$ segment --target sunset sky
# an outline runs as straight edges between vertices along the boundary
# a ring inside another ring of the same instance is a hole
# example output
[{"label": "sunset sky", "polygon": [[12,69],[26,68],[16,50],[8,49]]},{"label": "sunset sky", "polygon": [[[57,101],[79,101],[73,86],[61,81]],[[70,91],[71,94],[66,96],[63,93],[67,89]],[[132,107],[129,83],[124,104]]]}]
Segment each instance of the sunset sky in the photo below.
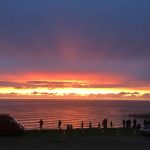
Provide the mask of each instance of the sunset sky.
[{"label": "sunset sky", "polygon": [[32,98],[39,99],[43,98],[50,99],[95,99],[99,100],[104,99],[146,100],[150,100],[150,0],[60,0],[1,0],[0,3],[0,98],[3,99],[23,98],[28,99]]}]

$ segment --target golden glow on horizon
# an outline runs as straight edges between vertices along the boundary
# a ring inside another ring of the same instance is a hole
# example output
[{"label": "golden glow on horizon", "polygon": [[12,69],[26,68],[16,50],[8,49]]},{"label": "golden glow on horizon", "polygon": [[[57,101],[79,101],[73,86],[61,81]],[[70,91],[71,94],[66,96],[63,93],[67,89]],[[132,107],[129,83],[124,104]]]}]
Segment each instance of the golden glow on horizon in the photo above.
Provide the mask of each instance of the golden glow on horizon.
[{"label": "golden glow on horizon", "polygon": [[[75,98],[73,97],[82,98],[90,98],[88,97],[97,98],[103,98],[108,97],[108,99],[111,99],[115,95],[118,99],[121,98],[131,98],[137,99],[141,97],[145,94],[150,93],[149,87],[147,86],[136,86],[130,87],[130,86],[126,88],[118,87],[116,86],[120,85],[124,85],[124,79],[121,77],[110,75],[100,74],[96,74],[76,73],[45,73],[39,74],[41,73],[31,73],[29,74],[25,74],[18,76],[13,76],[9,75],[5,78],[1,77],[4,81],[7,81],[14,82],[14,86],[9,87],[0,87],[0,98],[7,97],[11,98],[17,96],[21,96],[24,98],[26,98],[30,96],[33,97],[42,96],[42,98],[46,97],[55,98],[61,97],[68,98]],[[17,83],[16,85],[15,87],[15,83]],[[111,87],[111,85],[113,86],[115,87]],[[17,86],[20,85],[20,87]]]},{"label": "golden glow on horizon", "polygon": [[146,93],[150,92],[147,90],[141,91],[143,90],[137,90],[135,91],[131,89],[112,88],[55,88],[51,89],[47,88],[28,88],[30,89],[25,88],[21,88],[17,89],[18,88],[9,87],[11,88],[0,88],[0,93],[5,94],[11,94],[15,93],[19,95],[36,95],[34,94],[39,95],[47,94],[62,95],[62,96],[65,95],[74,94],[84,96],[84,95],[97,94],[118,94],[122,92],[127,92],[131,93],[135,92],[139,92],[140,94],[141,95],[145,93]]}]

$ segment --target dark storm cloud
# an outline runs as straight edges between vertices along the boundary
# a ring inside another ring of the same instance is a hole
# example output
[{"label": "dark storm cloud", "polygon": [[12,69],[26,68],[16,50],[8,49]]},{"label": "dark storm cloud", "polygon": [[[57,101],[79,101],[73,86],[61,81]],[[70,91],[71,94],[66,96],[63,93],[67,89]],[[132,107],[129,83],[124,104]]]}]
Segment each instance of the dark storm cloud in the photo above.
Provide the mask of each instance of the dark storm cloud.
[{"label": "dark storm cloud", "polygon": [[35,71],[78,71],[101,72],[120,74],[126,76],[130,76],[131,79],[145,81],[150,81],[149,75],[150,61],[149,62],[150,54],[150,28],[149,30],[150,22],[150,0],[125,0],[100,0],[78,0],[74,1],[64,0],[44,0],[46,1],[38,0],[12,0],[4,1],[0,1],[0,71],[9,73]]}]

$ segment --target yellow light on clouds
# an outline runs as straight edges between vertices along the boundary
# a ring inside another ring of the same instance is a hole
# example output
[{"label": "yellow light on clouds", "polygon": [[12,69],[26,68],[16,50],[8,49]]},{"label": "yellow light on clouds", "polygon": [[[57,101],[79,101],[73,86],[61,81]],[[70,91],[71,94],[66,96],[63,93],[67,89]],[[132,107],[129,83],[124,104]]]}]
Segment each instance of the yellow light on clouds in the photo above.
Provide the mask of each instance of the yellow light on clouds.
[{"label": "yellow light on clouds", "polygon": [[[46,87],[44,88],[28,88],[30,89],[25,88],[21,88],[17,89],[18,88],[9,87],[11,88],[0,88],[0,93],[4,94],[8,94],[15,93],[21,95],[31,95],[35,93],[40,94],[45,93],[49,94],[62,95],[73,94],[82,95],[99,94],[117,94],[121,92],[134,92],[134,90],[130,89],[111,88],[58,88],[50,89]],[[137,91],[135,92],[140,92],[138,93],[142,94],[146,92],[148,91],[135,90]]]}]

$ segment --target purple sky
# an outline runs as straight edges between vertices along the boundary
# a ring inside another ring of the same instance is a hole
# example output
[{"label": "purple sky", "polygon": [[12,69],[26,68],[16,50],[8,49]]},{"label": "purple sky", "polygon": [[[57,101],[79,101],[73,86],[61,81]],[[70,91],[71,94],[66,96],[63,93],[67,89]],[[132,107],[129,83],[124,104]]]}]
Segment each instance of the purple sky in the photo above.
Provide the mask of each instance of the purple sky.
[{"label": "purple sky", "polygon": [[20,73],[37,72],[82,72],[100,74],[115,74],[120,76],[127,77],[128,82],[136,81],[145,84],[150,84],[150,4],[150,0],[78,0],[10,0],[2,0],[0,3],[0,77],[10,74],[13,75]]}]

